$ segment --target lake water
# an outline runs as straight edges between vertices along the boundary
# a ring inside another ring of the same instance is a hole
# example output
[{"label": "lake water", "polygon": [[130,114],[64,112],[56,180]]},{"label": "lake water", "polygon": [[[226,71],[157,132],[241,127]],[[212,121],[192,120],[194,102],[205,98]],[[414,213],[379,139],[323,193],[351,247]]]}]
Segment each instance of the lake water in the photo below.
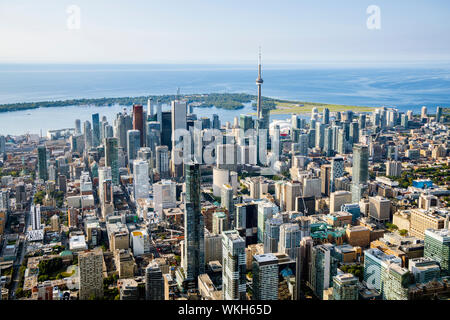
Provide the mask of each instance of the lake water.
[{"label": "lake water", "polygon": [[[0,104],[7,103],[70,99],[174,94],[180,88],[182,94],[199,93],[242,93],[256,94],[256,66],[150,65],[0,65]],[[450,107],[450,67],[446,66],[441,67],[367,68],[334,68],[307,66],[263,66],[263,95],[278,98],[313,102],[355,105],[375,107],[386,106],[394,106],[403,111],[410,110],[418,113],[423,105],[427,106],[430,113],[434,113],[436,106]],[[117,112],[123,110],[123,106],[103,107],[75,106],[60,108],[46,108],[4,113],[0,113],[0,134],[43,133],[50,129],[73,127],[75,119],[90,120],[92,113],[97,112],[111,123]],[[210,116],[216,112],[223,123],[242,113],[253,112],[252,107],[248,106],[241,110],[233,111],[211,108],[194,109],[198,116]],[[286,119],[288,115],[271,116],[272,119]]]}]

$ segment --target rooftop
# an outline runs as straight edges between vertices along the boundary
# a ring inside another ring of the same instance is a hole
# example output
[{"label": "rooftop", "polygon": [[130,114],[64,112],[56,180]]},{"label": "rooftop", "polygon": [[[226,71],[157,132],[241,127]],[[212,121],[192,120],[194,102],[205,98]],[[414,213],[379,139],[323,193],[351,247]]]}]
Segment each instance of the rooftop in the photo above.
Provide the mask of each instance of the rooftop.
[{"label": "rooftop", "polygon": [[428,229],[426,230],[425,231],[425,235],[427,235],[436,239],[440,241],[446,242],[450,242],[450,229]]},{"label": "rooftop", "polygon": [[275,255],[271,253],[266,253],[268,254],[255,255],[253,256],[255,261],[256,261],[261,264],[262,263],[268,263],[272,262],[273,263],[277,263],[278,259]]}]

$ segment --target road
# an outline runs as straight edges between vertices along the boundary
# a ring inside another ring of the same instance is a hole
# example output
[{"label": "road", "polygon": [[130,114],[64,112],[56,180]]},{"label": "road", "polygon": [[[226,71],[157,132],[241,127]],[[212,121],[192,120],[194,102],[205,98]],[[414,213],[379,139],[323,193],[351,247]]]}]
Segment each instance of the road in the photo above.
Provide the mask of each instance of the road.
[{"label": "road", "polygon": [[36,191],[33,187],[33,193],[31,197],[26,210],[25,211],[25,224],[23,238],[19,244],[18,255],[13,266],[13,272],[12,285],[10,291],[10,299],[13,300],[15,299],[15,293],[19,284],[20,276],[20,266],[22,265],[26,252],[26,248],[27,244],[26,239],[26,234],[30,220],[30,215],[31,205],[34,199],[34,195]]}]

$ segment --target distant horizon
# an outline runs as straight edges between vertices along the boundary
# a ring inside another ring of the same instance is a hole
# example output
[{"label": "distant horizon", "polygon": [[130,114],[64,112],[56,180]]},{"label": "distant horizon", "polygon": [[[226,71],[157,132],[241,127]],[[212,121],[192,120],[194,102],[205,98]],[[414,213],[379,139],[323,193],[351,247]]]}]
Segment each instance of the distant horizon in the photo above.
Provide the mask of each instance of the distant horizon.
[{"label": "distant horizon", "polygon": [[[385,68],[430,67],[437,67],[439,68],[450,67],[450,59],[440,60],[384,60],[380,61],[366,60],[351,61],[347,60],[315,60],[293,61],[263,61],[263,68],[290,67],[318,67],[341,68],[362,68],[366,67]],[[73,61],[58,62],[40,61],[15,61],[5,62],[0,60],[0,66],[89,66],[93,65],[98,66],[189,66],[221,66],[226,67],[233,66],[251,68],[256,70],[257,60],[254,61],[246,60],[207,62],[193,61],[158,61],[128,62],[118,61],[114,62],[96,61],[87,62]]]}]

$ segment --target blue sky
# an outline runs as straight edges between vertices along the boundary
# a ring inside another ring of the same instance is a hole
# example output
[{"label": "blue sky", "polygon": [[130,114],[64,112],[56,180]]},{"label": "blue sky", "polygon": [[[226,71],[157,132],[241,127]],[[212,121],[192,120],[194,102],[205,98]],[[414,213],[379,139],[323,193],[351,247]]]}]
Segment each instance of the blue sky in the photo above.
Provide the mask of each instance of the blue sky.
[{"label": "blue sky", "polygon": [[[262,47],[264,62],[269,63],[330,62],[424,62],[450,61],[450,0],[371,0],[307,0],[226,0],[146,0],[89,0],[0,0],[0,63],[19,62],[72,63],[253,63],[257,56],[258,46]],[[365,11],[369,5],[378,5],[381,11],[381,30],[369,30],[366,25],[368,15]],[[80,9],[80,30],[68,30],[67,25],[68,15],[65,11],[69,5],[77,5]]]}]

